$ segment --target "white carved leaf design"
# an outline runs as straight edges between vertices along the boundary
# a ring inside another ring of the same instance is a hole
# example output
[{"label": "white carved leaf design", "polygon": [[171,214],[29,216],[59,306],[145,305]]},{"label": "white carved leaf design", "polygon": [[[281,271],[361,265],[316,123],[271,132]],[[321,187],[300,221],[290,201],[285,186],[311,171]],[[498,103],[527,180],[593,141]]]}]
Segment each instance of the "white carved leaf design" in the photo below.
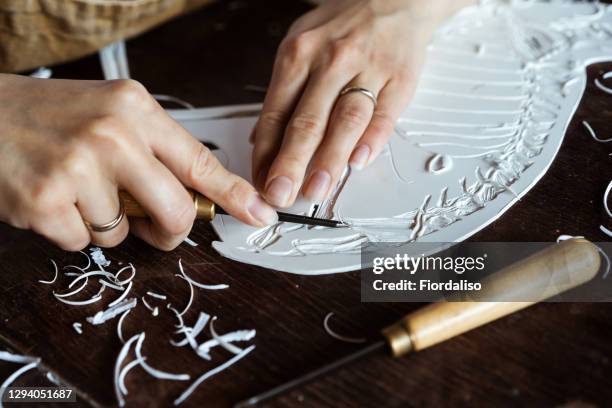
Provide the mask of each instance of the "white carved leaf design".
[{"label": "white carved leaf design", "polygon": [[[428,50],[427,62],[414,99],[401,117],[385,152],[368,169],[350,174],[328,201],[320,204],[317,214],[343,219],[351,228],[335,229],[311,228],[284,223],[262,230],[245,226],[230,217],[220,217],[213,224],[222,241],[213,244],[224,257],[292,273],[315,274],[354,270],[360,267],[360,250],[373,242],[456,242],[465,239],[498,218],[542,177],[552,162],[561,144],[568,125],[584,91],[587,64],[608,60],[612,54],[612,7],[596,3],[558,0],[547,2],[533,1],[489,2],[466,9],[439,30]],[[204,138],[221,134],[213,140],[229,158],[229,169],[250,180],[250,146],[247,139],[255,119],[197,120],[197,115],[191,120],[180,120],[189,131]],[[290,211],[311,214],[312,205],[299,201]]]}]

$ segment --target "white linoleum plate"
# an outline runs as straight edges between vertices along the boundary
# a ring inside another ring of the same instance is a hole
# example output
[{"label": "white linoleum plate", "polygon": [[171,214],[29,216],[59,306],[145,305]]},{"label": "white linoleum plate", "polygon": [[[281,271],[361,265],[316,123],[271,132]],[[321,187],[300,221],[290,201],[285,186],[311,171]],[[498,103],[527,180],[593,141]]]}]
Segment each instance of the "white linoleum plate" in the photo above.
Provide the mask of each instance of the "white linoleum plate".
[{"label": "white linoleum plate", "polygon": [[[264,230],[248,227],[227,216],[219,216],[213,224],[221,240],[212,244],[222,255],[235,260],[291,273],[320,274],[354,270],[360,268],[360,250],[372,242],[456,242],[466,239],[499,217],[534,185],[546,172],[558,151],[569,123],[585,89],[587,64],[612,60],[612,7],[596,3],[515,1],[502,3],[492,2],[467,9],[439,30],[428,51],[427,62],[415,97],[400,119],[386,151],[367,169],[349,175],[343,188],[320,207],[316,215],[342,219],[352,227],[343,229],[309,228],[284,223]],[[250,180],[250,147],[248,140],[255,118],[212,120],[207,109],[182,115],[180,122],[197,137],[214,142],[220,147],[219,156],[231,170]],[[308,214],[312,206],[300,201],[289,211]]]}]

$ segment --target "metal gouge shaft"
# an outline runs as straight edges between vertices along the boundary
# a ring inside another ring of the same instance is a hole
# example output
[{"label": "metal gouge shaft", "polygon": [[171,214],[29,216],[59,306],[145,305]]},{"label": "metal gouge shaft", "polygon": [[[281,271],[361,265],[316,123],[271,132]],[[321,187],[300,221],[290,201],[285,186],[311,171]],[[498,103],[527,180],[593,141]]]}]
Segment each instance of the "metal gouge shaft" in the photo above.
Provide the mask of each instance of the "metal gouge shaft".
[{"label": "metal gouge shaft", "polygon": [[[196,211],[196,218],[209,221],[213,220],[217,214],[228,214],[209,199],[202,195],[189,189],[188,191],[193,200]],[[345,225],[338,221],[326,219],[310,217],[301,215],[277,212],[279,221],[293,223],[334,228],[341,227]],[[136,200],[128,193],[120,190],[119,197],[124,206],[127,216],[144,218],[148,217],[144,210]]]},{"label": "metal gouge shaft", "polygon": [[[382,330],[383,339],[369,345],[357,352],[275,388],[237,404],[236,407],[251,406],[294,389],[364,356],[383,350],[389,350],[394,357],[399,357],[412,351],[419,351],[525,308],[538,302],[562,293],[590,281],[598,272],[600,265],[600,255],[595,245],[583,239],[572,239],[551,246],[525,259],[506,267],[482,280],[482,290],[476,296],[459,293],[450,301],[433,303],[409,314],[396,323]],[[511,299],[525,299],[518,302]]]}]

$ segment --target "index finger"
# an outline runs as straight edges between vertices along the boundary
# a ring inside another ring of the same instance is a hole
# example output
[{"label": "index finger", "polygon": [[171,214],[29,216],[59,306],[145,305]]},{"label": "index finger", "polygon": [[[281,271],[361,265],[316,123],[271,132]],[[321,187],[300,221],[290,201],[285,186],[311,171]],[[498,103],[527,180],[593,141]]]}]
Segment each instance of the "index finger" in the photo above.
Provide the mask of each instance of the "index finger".
[{"label": "index finger", "polygon": [[[262,226],[274,224],[278,219],[276,211],[261,198],[254,188],[247,181],[224,168],[211,151],[193,137],[181,126],[164,112],[163,118],[154,127],[159,130],[149,136],[151,147],[154,153],[183,184],[196,190],[213,201],[230,214],[244,222],[254,226]],[[173,138],[167,138],[170,133]]]}]

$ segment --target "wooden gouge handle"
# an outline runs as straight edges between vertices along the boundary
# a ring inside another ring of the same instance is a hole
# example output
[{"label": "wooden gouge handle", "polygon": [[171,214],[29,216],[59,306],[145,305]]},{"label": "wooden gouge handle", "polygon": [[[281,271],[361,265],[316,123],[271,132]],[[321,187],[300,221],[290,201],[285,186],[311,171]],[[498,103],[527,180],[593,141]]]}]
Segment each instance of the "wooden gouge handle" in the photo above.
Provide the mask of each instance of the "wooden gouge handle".
[{"label": "wooden gouge handle", "polygon": [[[197,212],[196,218],[210,221],[213,220],[216,214],[216,207],[214,203],[203,195],[188,189],[188,192],[192,198]],[[146,218],[148,216],[140,205],[129,193],[122,191],[119,192],[119,197],[124,207],[126,215],[131,217]]]},{"label": "wooden gouge handle", "polygon": [[[192,190],[187,190],[192,197],[196,211],[196,218],[200,220],[212,221],[217,214],[229,215],[222,208],[206,197]],[[278,221],[283,222],[300,224],[304,225],[321,226],[329,228],[340,228],[346,226],[340,221],[331,219],[311,217],[303,215],[281,212],[277,212]],[[148,216],[144,210],[136,200],[129,194],[123,191],[119,191],[119,197],[127,216],[145,218]]]},{"label": "wooden gouge handle", "polygon": [[398,322],[384,329],[383,334],[387,340],[393,355],[397,357],[409,352],[421,350],[488,323],[585,283],[593,278],[600,269],[600,255],[595,245],[583,239],[571,239],[551,246],[523,260],[506,267],[482,280],[482,288],[476,295],[458,294],[453,301],[433,303],[406,316]]}]

